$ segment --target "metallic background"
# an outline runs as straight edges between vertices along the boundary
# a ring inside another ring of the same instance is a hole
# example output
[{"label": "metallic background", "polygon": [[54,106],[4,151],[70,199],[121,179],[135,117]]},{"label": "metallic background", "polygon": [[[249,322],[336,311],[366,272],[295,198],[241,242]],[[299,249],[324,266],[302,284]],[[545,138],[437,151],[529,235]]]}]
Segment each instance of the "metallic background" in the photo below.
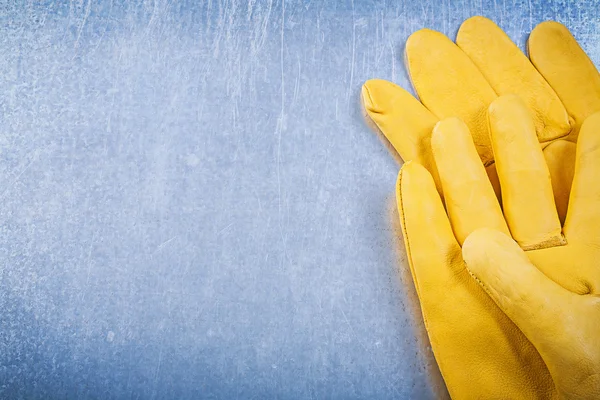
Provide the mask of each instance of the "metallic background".
[{"label": "metallic background", "polygon": [[600,63],[600,1],[311,1],[225,0],[181,1],[4,1],[0,6],[0,399],[159,399],[432,398],[444,395],[422,324],[396,223],[393,190],[399,164],[365,123],[359,105],[360,85],[370,77],[386,78],[409,88],[402,60],[403,43],[411,32],[423,27],[437,29],[453,37],[461,21],[477,13],[493,18],[521,47],[533,25],[551,18],[566,23],[596,64]]}]

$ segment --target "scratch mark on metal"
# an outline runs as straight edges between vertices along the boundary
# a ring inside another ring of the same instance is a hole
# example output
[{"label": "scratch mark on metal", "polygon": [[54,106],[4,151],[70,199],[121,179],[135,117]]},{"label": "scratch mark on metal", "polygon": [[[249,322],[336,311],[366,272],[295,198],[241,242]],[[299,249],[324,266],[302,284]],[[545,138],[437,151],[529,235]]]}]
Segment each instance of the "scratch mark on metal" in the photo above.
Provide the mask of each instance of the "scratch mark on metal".
[{"label": "scratch mark on metal", "polygon": [[3,191],[1,199],[2,198],[3,200],[5,196],[8,192],[16,183],[20,178],[30,167],[34,162],[38,161],[39,154],[39,150],[36,150],[33,158],[18,174],[9,185],[7,185],[5,190]]},{"label": "scratch mark on metal", "polygon": [[[356,339],[360,346],[362,347],[366,354],[371,354],[370,350],[366,348],[359,335],[357,335],[348,318],[342,307],[338,305],[339,310],[340,310],[342,315],[352,334]],[[381,374],[381,376],[385,376],[378,363],[371,357],[372,364]],[[387,382],[390,388],[392,388],[395,393],[399,396],[401,395],[397,388],[392,383],[388,378]],[[344,299],[347,303],[347,301],[344,294]]]},{"label": "scratch mark on metal", "polygon": [[[155,251],[154,251],[153,255],[157,253],[162,250],[165,246],[171,242],[176,239],[177,236],[175,236],[171,238],[159,245]],[[224,229],[226,229],[225,227]]]},{"label": "scratch mark on metal", "polygon": [[161,366],[162,360],[163,347],[161,345],[159,352],[159,354],[155,371],[154,376],[154,388],[152,398],[156,398],[156,387]]},{"label": "scratch mark on metal", "polygon": [[86,277],[86,281],[84,289],[82,292],[81,298],[82,302],[85,298],[86,291],[89,286],[90,279],[91,273],[91,263],[92,265],[91,258],[92,251],[95,241],[95,239],[97,232],[96,230],[92,235],[86,261],[87,266]]},{"label": "scratch mark on metal", "polygon": [[223,228],[219,231],[218,230],[217,235],[219,235],[226,231],[228,229],[235,224],[233,222],[227,225],[227,226]]},{"label": "scratch mark on metal", "polygon": [[285,125],[285,60],[284,56],[285,48],[285,0],[282,1],[281,20],[281,33],[280,37],[281,43],[280,59],[281,77],[281,107],[277,130],[277,167],[276,169],[277,173],[278,195],[278,210],[279,222],[278,220],[279,229],[284,247],[284,253],[285,251],[285,242],[283,233],[282,220],[283,219],[282,212],[281,178],[281,150],[282,132]]},{"label": "scratch mark on metal", "polygon": [[352,10],[352,42],[351,65],[351,71],[349,84],[349,88],[351,88],[350,92],[351,92],[354,85],[353,83],[355,64],[356,41],[356,30],[355,11],[354,0],[352,0],[351,4]]},{"label": "scratch mark on metal", "polygon": [[86,9],[84,17],[82,22],[80,26],[79,27],[77,37],[74,46],[74,50],[78,49],[81,36],[83,29],[87,22],[88,17],[90,16],[91,8],[91,0],[88,0],[87,4],[86,5]]}]

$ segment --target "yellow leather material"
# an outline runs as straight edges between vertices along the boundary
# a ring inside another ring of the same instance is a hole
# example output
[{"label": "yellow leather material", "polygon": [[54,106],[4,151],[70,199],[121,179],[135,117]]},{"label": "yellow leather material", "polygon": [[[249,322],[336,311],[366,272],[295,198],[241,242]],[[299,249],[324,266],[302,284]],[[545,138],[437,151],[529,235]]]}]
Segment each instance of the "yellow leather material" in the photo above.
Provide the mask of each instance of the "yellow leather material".
[{"label": "yellow leather material", "polygon": [[[465,121],[473,136],[478,153],[485,165],[496,194],[500,195],[499,184],[493,157],[486,116],[486,109],[498,95],[518,94],[532,112],[538,140],[543,143],[544,153],[550,174],[554,198],[560,221],[565,220],[573,169],[575,147],[556,143],[563,140],[576,141],[579,126],[585,117],[600,109],[600,74],[565,27],[555,22],[544,22],[534,29],[528,42],[532,64],[493,22],[483,17],[472,17],[464,22],[457,35],[457,46],[441,33],[425,29],[415,32],[407,41],[405,58],[412,82],[422,104],[396,85],[380,80],[368,80],[363,87],[363,100],[367,112],[405,161],[416,160],[413,147],[395,143],[426,143],[429,137],[426,129],[413,130],[414,122],[406,120],[406,116],[426,113],[437,120],[455,115]],[[433,175],[438,189],[440,185],[434,165],[430,151],[426,146],[421,146],[419,160],[430,160],[423,164]],[[391,103],[384,98],[395,98],[394,107],[403,111],[387,108]],[[421,127],[431,125],[433,119],[429,118]]]},{"label": "yellow leather material", "polygon": [[[596,291],[594,296],[573,293],[550,279],[538,269],[541,264],[539,260],[525,252],[509,237],[497,231],[485,228],[474,232],[466,241],[463,248],[463,254],[468,270],[494,301],[517,325],[537,349],[548,368],[560,397],[564,399],[600,399],[600,351],[599,340],[600,300]],[[579,247],[573,248],[566,247],[552,255],[559,257],[563,268],[578,268],[577,263],[587,259],[581,256]],[[590,278],[599,276],[597,267]]]},{"label": "yellow leather material", "polygon": [[[364,108],[368,116],[391,144],[404,161],[416,161],[427,168],[432,175],[437,188],[442,193],[437,170],[431,149],[431,136],[433,128],[439,119],[421,103],[405,90],[391,82],[378,79],[372,79],[363,84],[361,96]],[[492,164],[485,168],[494,188],[496,195],[500,197],[499,183],[496,173],[496,165]],[[488,125],[484,117],[482,124]]]},{"label": "yellow leather material", "polygon": [[[447,213],[452,216],[452,228],[460,245],[467,237],[480,223],[510,234],[497,199],[491,186],[483,166],[479,161],[478,155],[473,145],[473,141],[468,128],[463,121],[455,117],[451,117],[439,122],[434,128],[431,142],[433,153],[439,169],[445,172],[441,178]],[[467,162],[456,162],[455,154],[462,154]]]},{"label": "yellow leather material", "polygon": [[451,397],[455,399],[548,399],[557,396],[550,374],[538,352],[525,336],[471,277],[465,267],[459,243],[456,239],[431,175],[423,166],[412,161],[404,164],[400,172],[397,185],[397,198],[401,224],[410,267],[419,298],[424,321],[435,357]]},{"label": "yellow leather material", "polygon": [[525,249],[531,249],[561,245],[565,243],[561,233],[561,226],[556,209],[550,179],[550,174],[537,140],[535,128],[530,110],[518,95],[507,95],[498,98],[489,106],[489,117],[491,136],[499,179],[501,185],[504,214],[513,238]]},{"label": "yellow leather material", "polygon": [[[599,334],[598,302],[572,308],[586,314],[584,318],[572,318],[573,326],[559,319],[567,316],[573,298],[600,299],[600,253],[600,194],[600,140],[600,114],[592,116],[581,128],[582,119],[599,109],[598,73],[564,26],[546,22],[534,30],[528,46],[535,69],[496,25],[480,16],[467,20],[460,29],[456,45],[436,31],[422,30],[412,35],[406,45],[406,63],[420,102],[395,84],[380,80],[368,80],[361,91],[366,112],[405,161],[397,183],[398,208],[409,262],[433,351],[452,398],[548,399],[563,396],[600,397],[597,391]],[[504,275],[494,274],[499,256],[483,257],[500,248],[516,280],[522,267],[537,268],[537,278],[521,277],[526,287],[537,287],[541,275],[571,295],[556,298],[558,324],[554,327],[541,324],[539,330],[548,334],[537,337],[534,328],[520,330],[522,318],[535,322],[546,306],[531,300],[531,307],[521,314],[504,309],[503,296],[514,294],[523,305],[530,301],[525,292],[510,291],[512,280],[490,297],[481,285],[488,278],[491,286]],[[488,243],[489,253],[473,251],[468,271],[464,263],[471,241],[477,249]],[[527,250],[524,254],[511,238],[496,246],[498,231],[507,239],[510,235]],[[502,185],[502,209],[494,199],[493,190],[498,196]],[[562,335],[560,340],[552,344],[553,335]],[[553,347],[564,348],[569,354],[558,352]]]},{"label": "yellow leather material", "polygon": [[[583,122],[588,116],[600,110],[600,75],[598,71],[566,27],[559,23],[552,21],[548,21],[537,25],[531,33],[527,43],[528,50],[531,62],[559,96],[569,115],[572,127],[570,134],[565,140],[571,142],[576,142]],[[565,220],[568,203],[570,187],[573,177],[575,150],[575,146],[563,143],[561,139],[543,150],[551,175],[555,200],[561,223]]]},{"label": "yellow leather material", "polygon": [[522,98],[532,112],[536,131],[540,142],[545,142],[566,136],[571,132],[571,126],[567,112],[556,93],[522,52],[496,24],[487,18],[476,16],[464,21],[457,33],[456,42],[461,49],[475,64],[498,95],[515,94]]},{"label": "yellow leather material", "polygon": [[533,29],[528,40],[528,50],[531,62],[551,86],[558,95],[574,122],[573,130],[568,139],[575,142],[582,123],[587,117],[600,109],[600,75],[594,65],[565,26],[557,22],[549,21],[540,24]]},{"label": "yellow leather material", "polygon": [[567,212],[568,202],[572,182],[574,173],[575,162],[576,144],[567,140],[558,140],[551,143],[544,148],[543,152],[549,171],[553,189],[554,200],[556,205],[561,224],[564,224]]},{"label": "yellow leather material", "polygon": [[465,53],[460,50],[457,45],[441,33],[427,29],[422,29],[412,34],[406,42],[405,57],[405,62],[414,87],[422,103],[440,119],[455,116],[461,118],[468,126],[474,138],[478,153],[486,166],[493,162],[493,156],[485,116],[488,105],[496,98],[496,94],[482,74]]},{"label": "yellow leather material", "polygon": [[438,119],[416,99],[412,95],[393,83],[383,80],[373,79],[363,86],[361,95],[365,109],[372,120],[404,160],[413,160],[426,167],[434,177],[435,181],[439,182],[437,171],[431,150],[431,133]]},{"label": "yellow leather material", "polygon": [[[398,208],[411,269],[418,291],[422,311],[435,356],[452,398],[508,398],[513,399],[546,398],[600,398],[600,259],[600,112],[588,118],[581,129],[569,209],[563,231],[566,241],[548,242],[555,235],[540,214],[557,223],[557,212],[547,204],[553,199],[547,168],[535,135],[532,116],[520,98],[511,95],[501,97],[490,106],[490,123],[493,132],[492,143],[503,193],[511,193],[515,201],[505,201],[503,214],[521,218],[508,222],[511,232],[532,229],[537,239],[530,247],[538,249],[524,252],[494,217],[481,218],[481,211],[487,207],[491,215],[498,215],[498,206],[490,203],[491,184],[481,184],[482,167],[475,155],[475,146],[465,141],[467,127],[455,119],[442,120],[434,130],[432,143],[445,198],[454,209],[446,214],[430,174],[419,163],[406,163],[401,170],[397,186]],[[467,226],[471,231],[461,231],[461,236],[468,235],[460,254],[457,228]],[[465,180],[475,181],[469,194],[465,196]]]}]

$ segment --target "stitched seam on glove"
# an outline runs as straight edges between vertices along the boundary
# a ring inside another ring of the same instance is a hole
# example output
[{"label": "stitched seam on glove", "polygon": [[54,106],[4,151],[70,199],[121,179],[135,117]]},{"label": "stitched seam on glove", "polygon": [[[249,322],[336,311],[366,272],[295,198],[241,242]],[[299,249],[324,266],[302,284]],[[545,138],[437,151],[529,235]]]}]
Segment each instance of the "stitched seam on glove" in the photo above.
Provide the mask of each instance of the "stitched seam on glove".
[{"label": "stitched seam on glove", "polygon": [[[402,188],[403,169],[401,167],[399,174],[398,181],[397,185],[398,189],[397,197],[399,198],[399,207],[402,211],[401,220],[401,227],[404,238],[407,256],[411,273],[418,297],[420,303],[422,300],[420,294],[418,283],[414,270],[411,249],[409,241],[409,237],[406,228],[406,214],[404,206],[402,192],[401,188]],[[423,318],[424,324],[429,336],[429,330],[427,318],[425,314],[423,309],[421,307],[421,313]],[[409,161],[405,165],[411,162]]]}]

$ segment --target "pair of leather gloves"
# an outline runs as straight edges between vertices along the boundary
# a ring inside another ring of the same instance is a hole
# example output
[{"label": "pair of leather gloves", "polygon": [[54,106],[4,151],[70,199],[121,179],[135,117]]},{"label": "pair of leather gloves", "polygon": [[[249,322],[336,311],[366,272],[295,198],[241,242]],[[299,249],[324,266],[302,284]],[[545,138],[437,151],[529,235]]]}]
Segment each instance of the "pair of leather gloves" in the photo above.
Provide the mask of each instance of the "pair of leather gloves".
[{"label": "pair of leather gloves", "polygon": [[484,17],[473,17],[461,24],[455,43],[440,33],[425,29],[413,33],[406,43],[405,62],[420,102],[395,84],[381,80],[366,81],[361,94],[367,113],[405,162],[399,174],[396,189],[398,210],[410,267],[434,355],[452,398],[490,399],[553,398],[600,399],[600,74],[567,29],[557,22],[543,22],[530,33],[527,58],[499,27]]}]

